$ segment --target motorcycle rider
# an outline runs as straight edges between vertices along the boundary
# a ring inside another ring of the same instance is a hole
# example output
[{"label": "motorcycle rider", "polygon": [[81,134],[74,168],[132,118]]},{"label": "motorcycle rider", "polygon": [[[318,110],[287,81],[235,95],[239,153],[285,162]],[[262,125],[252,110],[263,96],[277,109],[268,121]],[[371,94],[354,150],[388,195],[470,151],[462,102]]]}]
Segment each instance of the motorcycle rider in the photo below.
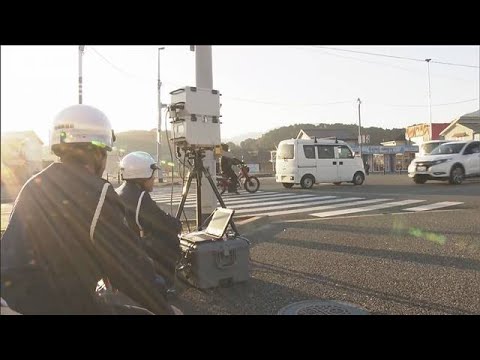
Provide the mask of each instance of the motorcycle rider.
[{"label": "motorcycle rider", "polygon": [[242,164],[241,160],[234,157],[229,153],[229,148],[228,144],[221,144],[222,149],[221,164],[221,168],[222,174],[228,178],[229,180],[228,192],[231,193],[239,194],[237,190],[237,183],[238,177],[235,172],[232,168],[232,166]]},{"label": "motorcycle rider", "polygon": [[142,240],[142,244],[146,252],[155,262],[156,270],[166,281],[168,289],[173,290],[176,264],[181,254],[179,238],[182,228],[181,222],[160,209],[148,194],[153,190],[154,174],[158,167],[155,160],[150,154],[140,151],[135,151],[124,156],[120,163],[121,175],[124,183],[115,190],[127,206],[127,220],[131,228],[135,230]]}]

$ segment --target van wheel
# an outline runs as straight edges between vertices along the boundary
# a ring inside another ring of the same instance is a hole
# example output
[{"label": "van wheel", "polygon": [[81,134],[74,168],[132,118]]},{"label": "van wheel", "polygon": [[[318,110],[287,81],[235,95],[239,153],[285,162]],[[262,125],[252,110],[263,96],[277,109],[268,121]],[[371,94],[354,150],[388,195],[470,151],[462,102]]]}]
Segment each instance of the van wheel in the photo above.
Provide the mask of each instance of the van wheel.
[{"label": "van wheel", "polygon": [[354,185],[362,185],[365,179],[365,177],[362,172],[358,172],[354,174],[353,181],[352,181]]},{"label": "van wheel", "polygon": [[341,182],[334,182],[333,184],[339,186],[337,185],[341,185]]},{"label": "van wheel", "polygon": [[283,187],[288,189],[292,188],[294,184],[292,183],[282,183]]},{"label": "van wheel", "polygon": [[458,165],[456,166],[454,166],[452,170],[450,175],[449,182],[450,184],[459,185],[463,182],[464,178],[464,171],[462,167]]},{"label": "van wheel", "polygon": [[312,188],[312,187],[315,182],[315,180],[313,176],[311,175],[304,175],[301,180],[300,183],[301,187],[304,189],[308,189]]}]

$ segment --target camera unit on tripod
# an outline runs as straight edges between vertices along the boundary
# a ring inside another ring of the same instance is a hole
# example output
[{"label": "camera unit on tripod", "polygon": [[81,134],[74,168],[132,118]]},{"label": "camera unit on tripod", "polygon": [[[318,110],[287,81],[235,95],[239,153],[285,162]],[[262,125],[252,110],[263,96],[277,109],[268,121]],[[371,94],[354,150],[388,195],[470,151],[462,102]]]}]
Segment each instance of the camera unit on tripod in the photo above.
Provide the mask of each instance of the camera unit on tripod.
[{"label": "camera unit on tripod", "polygon": [[220,130],[220,93],[216,90],[198,88],[186,86],[171,92],[170,118],[171,118],[173,141],[176,145],[191,145],[200,148],[200,147],[211,148],[221,143]]}]

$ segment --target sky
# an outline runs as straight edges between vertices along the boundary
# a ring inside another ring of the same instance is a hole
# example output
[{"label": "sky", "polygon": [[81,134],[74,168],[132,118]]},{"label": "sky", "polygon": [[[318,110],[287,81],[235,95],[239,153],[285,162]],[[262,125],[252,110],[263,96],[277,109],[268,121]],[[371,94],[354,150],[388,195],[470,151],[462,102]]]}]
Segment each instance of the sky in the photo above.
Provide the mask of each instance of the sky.
[{"label": "sky", "polygon": [[[428,66],[424,59],[430,58],[430,83],[432,122],[450,122],[462,115],[479,109],[480,67],[480,46],[331,46],[297,46],[212,46],[213,76],[213,88],[221,92],[221,132],[222,140],[253,132],[263,133],[278,127],[301,123],[358,123],[358,97],[362,100],[360,110],[362,127],[403,128],[410,125],[429,122],[428,89]],[[78,46],[1,46],[1,132],[34,130],[47,145],[49,127],[55,115],[65,107],[78,103]],[[83,58],[83,103],[98,107],[109,117],[116,132],[131,130],[150,130],[157,127],[158,117],[157,92],[158,48],[162,46],[86,46]],[[167,46],[161,51],[160,62],[162,86],[161,100],[169,105],[171,91],[184,86],[195,86],[195,54],[188,45]],[[468,65],[473,67],[446,65],[438,62]],[[390,57],[359,53],[358,51],[391,56]],[[413,58],[420,61],[400,59],[395,57]],[[166,127],[163,113],[162,130]]]}]

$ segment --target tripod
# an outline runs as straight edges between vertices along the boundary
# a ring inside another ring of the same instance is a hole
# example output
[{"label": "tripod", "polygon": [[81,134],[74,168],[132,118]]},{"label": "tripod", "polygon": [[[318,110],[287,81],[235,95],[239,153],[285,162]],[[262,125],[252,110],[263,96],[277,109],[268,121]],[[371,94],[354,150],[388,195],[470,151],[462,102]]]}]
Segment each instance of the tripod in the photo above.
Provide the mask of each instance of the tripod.
[{"label": "tripod", "polygon": [[[176,219],[180,220],[180,216],[184,209],[184,207],[193,178],[196,177],[196,200],[197,230],[201,230],[202,223],[201,202],[201,183],[202,175],[204,173],[222,208],[227,208],[208,170],[203,165],[203,150],[192,150],[193,157],[193,168],[189,171],[187,183],[183,189],[181,202],[176,214]],[[234,223],[232,218],[229,223],[236,235],[240,235]]]}]

